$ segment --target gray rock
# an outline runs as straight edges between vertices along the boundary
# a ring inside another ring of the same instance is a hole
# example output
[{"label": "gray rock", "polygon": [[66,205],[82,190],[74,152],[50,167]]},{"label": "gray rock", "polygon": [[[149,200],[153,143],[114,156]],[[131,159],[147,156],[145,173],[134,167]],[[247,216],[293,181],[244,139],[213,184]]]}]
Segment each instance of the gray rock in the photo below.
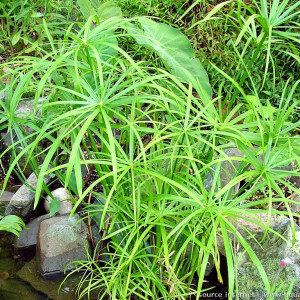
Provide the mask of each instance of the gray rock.
[{"label": "gray rock", "polygon": [[[36,116],[41,116],[41,112],[40,108],[42,104],[47,98],[40,98],[38,101],[38,109],[34,114],[34,100],[21,100],[15,111],[15,116],[22,119],[26,119],[32,114]],[[7,148],[18,141],[18,138],[15,132],[12,133],[12,138],[10,134],[1,132],[1,138]],[[27,158],[25,154],[20,158],[18,163],[23,172],[25,176],[29,176],[33,171],[29,164],[26,166]],[[34,132],[32,128],[28,126],[31,122],[31,120],[28,120],[27,125],[23,124],[21,125],[26,134],[30,135]],[[20,143],[16,146],[17,154],[21,152],[22,147]],[[36,157],[38,163],[42,163],[43,159],[40,155]]]},{"label": "gray rock", "polygon": [[[228,184],[232,179],[240,163],[240,161],[236,160],[231,160],[229,161],[224,161],[221,163],[220,176],[220,187],[222,188]],[[207,191],[211,190],[215,172],[216,168],[215,165],[211,171],[212,172],[207,172],[206,179],[204,183],[204,186]],[[242,151],[236,148],[232,148],[224,150],[224,153],[229,157],[239,157],[244,158],[245,156]],[[240,185],[240,183],[238,183],[234,186],[233,190],[233,194],[237,193]]]},{"label": "gray rock", "polygon": [[80,260],[85,260],[87,257],[86,249],[88,246],[88,229],[84,222],[77,223],[80,218],[76,213],[69,221],[67,216],[59,216],[48,219],[41,222],[38,235],[37,254],[39,267],[41,274],[45,277],[50,277],[60,275],[66,270],[71,270],[75,268],[74,264],[69,264],[73,261]]},{"label": "gray rock", "polygon": [[292,176],[290,177],[290,181],[296,188],[300,188],[300,173],[299,176]]},{"label": "gray rock", "polygon": [[[229,161],[224,161],[221,163],[220,176],[220,188],[222,188],[228,184],[232,180],[235,173],[241,162],[240,160],[231,160]],[[207,191],[211,190],[215,172],[217,166],[213,166],[212,170],[208,171],[206,175],[206,179],[204,183],[204,186]],[[236,148],[230,148],[223,151],[230,158],[234,157],[245,158],[245,154],[240,150]],[[291,164],[285,166],[274,168],[277,170],[290,171],[294,170],[292,164],[296,164],[293,161]],[[235,194],[239,191],[240,183],[237,183],[233,188],[233,194]],[[287,179],[296,180],[300,188],[300,177],[296,179],[296,177],[289,177],[288,175]],[[262,162],[265,160],[262,154],[259,157]],[[249,169],[255,169],[255,166],[249,166]]]},{"label": "gray rock", "polygon": [[[38,182],[36,175],[33,173],[28,177],[27,182],[28,186],[24,184],[23,184],[13,196],[10,201],[5,211],[5,215],[9,215],[12,214],[17,215],[24,218],[25,217],[33,210],[33,206],[35,197],[35,191],[37,184],[37,180]],[[47,184],[50,180],[50,175],[45,175],[44,180],[45,184]]]},{"label": "gray rock", "polygon": [[[18,165],[22,171],[25,176],[29,176],[33,171],[33,170],[28,162],[27,164],[27,157],[28,156],[24,155],[18,160]],[[12,138],[10,135],[10,134],[5,133],[1,133],[1,140],[3,141],[6,148],[10,147],[12,144],[17,142],[19,140],[18,139],[15,133]],[[14,148],[16,155],[20,153],[22,149],[22,145],[20,144],[18,144],[14,146]],[[44,157],[41,155],[37,155],[39,156],[35,156],[36,161],[38,164],[42,164],[44,160]],[[12,151],[10,150],[9,152],[11,153]]]},{"label": "gray rock", "polygon": [[299,195],[295,197],[294,201],[297,201],[298,203],[299,204],[295,204],[293,203],[291,204],[291,208],[292,212],[294,212],[300,214],[300,195]]},{"label": "gray rock", "polygon": [[0,197],[0,201],[7,202],[9,202],[13,196],[15,194],[13,193],[8,191],[4,191],[2,195]]},{"label": "gray rock", "polygon": [[[63,215],[70,214],[73,208],[73,203],[69,200],[73,198],[72,197],[70,193],[64,188],[59,188],[51,192],[53,197],[57,200],[61,202],[60,205],[60,209],[58,212],[59,215]],[[49,214],[50,210],[50,206],[52,199],[49,195],[45,198],[44,204],[45,209]]]},{"label": "gray rock", "polygon": [[[25,100],[21,101],[15,111],[15,116],[19,118],[25,119],[32,115],[40,117],[42,115],[41,112],[40,108],[42,104],[46,99],[47,98],[40,98],[38,101],[37,110],[35,113],[34,108],[34,104],[35,100]],[[22,125],[22,127],[27,134],[29,135],[33,133],[35,131],[29,126],[29,122],[31,125],[31,120],[28,120],[28,125]]]},{"label": "gray rock", "polygon": [[[274,227],[275,231],[282,235],[287,239],[288,243],[276,235],[270,232],[261,244],[262,248],[256,243],[252,241],[248,241],[261,262],[269,279],[271,285],[273,285],[277,288],[283,281],[285,289],[286,291],[290,284],[291,280],[296,279],[291,293],[300,295],[300,229],[296,224],[296,242],[293,247],[291,246],[292,242],[292,230],[289,218],[285,219]],[[266,291],[263,284],[257,269],[253,262],[247,259],[247,261],[238,267],[237,273],[237,277],[239,288],[239,293],[243,293],[248,296],[242,299],[268,299],[265,295]],[[281,261],[289,259],[289,263],[285,268],[280,265]],[[260,241],[264,233],[254,235]],[[285,299],[284,297],[279,296],[275,299]]]},{"label": "gray rock", "polygon": [[[46,99],[47,98],[40,98],[38,102],[38,109],[36,113],[34,114],[34,100],[26,100],[20,101],[20,102],[15,111],[15,116],[19,118],[24,119],[28,118],[31,114],[38,115],[36,116],[41,116],[41,112],[40,108],[42,104]],[[1,137],[6,146],[6,147],[10,147],[12,145],[12,141],[14,143],[18,141],[15,131],[13,134],[13,140],[12,140],[10,135],[6,133],[1,133]],[[32,134],[33,132],[32,128],[30,126],[22,125],[22,127],[27,134]]]},{"label": "gray rock", "polygon": [[[1,138],[4,143],[5,147],[7,147],[7,148],[11,146],[15,141],[12,142],[10,134],[1,132]],[[15,138],[15,135],[12,137]]]},{"label": "gray rock", "polygon": [[12,192],[4,191],[2,195],[0,197],[0,215],[4,215],[3,214],[10,201],[14,194]]},{"label": "gray rock", "polygon": [[[15,116],[19,118],[27,118],[29,115],[34,113],[34,104],[35,100],[21,100],[15,111]],[[41,116],[41,112],[40,108],[42,104],[42,103],[47,99],[42,97],[40,98],[39,98],[38,102],[36,115]]]},{"label": "gray rock", "polygon": [[[235,221],[232,222],[235,226],[236,229],[241,232],[243,236],[247,236],[248,235],[247,231],[249,231],[253,234],[255,234],[265,232],[265,228],[259,225],[248,220],[248,219],[252,219],[257,222],[261,220],[262,224],[266,225],[268,221],[268,213],[263,213],[259,212],[255,214],[255,218],[248,215],[243,215]],[[276,225],[282,221],[284,217],[280,216],[281,215],[272,214],[270,217],[270,221],[269,226],[270,228],[274,228]]]},{"label": "gray rock", "polygon": [[41,222],[51,217],[49,216],[51,215],[47,214],[39,217],[30,222],[26,225],[27,229],[23,229],[21,232],[19,237],[16,237],[15,244],[15,248],[17,251],[24,250],[28,250],[30,249],[35,250],[37,242],[37,238],[39,227]]},{"label": "gray rock", "polygon": [[[229,221],[233,224],[236,229],[245,239],[249,238],[249,232],[254,235],[264,234],[265,230],[264,226],[268,223],[268,213],[257,213],[253,216],[246,216],[243,219],[243,215],[236,220],[229,218]],[[285,218],[279,215],[273,214],[270,219],[269,227],[273,229],[273,228]],[[218,246],[220,253],[226,256],[223,240],[221,236],[217,236]],[[239,265],[242,265],[249,258],[246,254],[242,257],[240,257]],[[236,241],[235,236],[231,234],[228,235],[228,236],[234,244]],[[255,222],[252,222],[248,219],[251,219]],[[262,224],[258,225],[260,221]],[[239,252],[238,256],[241,256]]]},{"label": "gray rock", "polygon": [[56,300],[72,300],[77,299],[76,294],[76,289],[80,281],[81,275],[73,275],[67,278],[63,285],[60,287],[62,280],[49,280],[44,278],[39,275],[37,265],[37,259],[33,257],[33,259],[19,270],[17,274],[21,279],[28,283],[36,290],[46,295],[51,299]]}]

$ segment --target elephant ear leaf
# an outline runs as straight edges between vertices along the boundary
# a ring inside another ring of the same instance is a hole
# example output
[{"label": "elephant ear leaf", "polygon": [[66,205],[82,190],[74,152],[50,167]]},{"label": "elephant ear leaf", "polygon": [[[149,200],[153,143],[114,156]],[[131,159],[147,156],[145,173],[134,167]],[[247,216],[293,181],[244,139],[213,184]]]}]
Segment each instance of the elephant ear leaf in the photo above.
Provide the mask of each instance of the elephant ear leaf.
[{"label": "elephant ear leaf", "polygon": [[182,82],[191,82],[201,86],[202,90],[210,97],[212,96],[212,91],[207,74],[200,61],[196,58],[188,38],[178,30],[164,23],[158,23],[146,17],[140,17],[138,21],[142,29],[136,25],[128,22],[128,33],[134,37],[138,44],[146,46],[157,52],[166,65],[170,67],[172,74],[179,78]]},{"label": "elephant ear leaf", "polygon": [[90,0],[77,0],[77,2],[80,8],[80,10],[85,19],[87,19],[91,16],[95,16],[96,15],[96,11],[92,4]]},{"label": "elephant ear leaf", "polygon": [[106,20],[110,18],[117,17],[121,18],[122,16],[122,11],[120,7],[114,5],[114,4],[111,0],[100,5],[97,10],[98,11],[98,15],[101,22]]},{"label": "elephant ear leaf", "polygon": [[117,7],[114,3],[115,2],[110,1],[97,5],[98,4],[94,2],[96,1],[86,0],[77,0],[77,2],[80,8],[81,12],[85,19],[87,19],[92,16],[97,16],[98,20],[101,22],[113,17],[122,17],[122,13],[121,8]]}]

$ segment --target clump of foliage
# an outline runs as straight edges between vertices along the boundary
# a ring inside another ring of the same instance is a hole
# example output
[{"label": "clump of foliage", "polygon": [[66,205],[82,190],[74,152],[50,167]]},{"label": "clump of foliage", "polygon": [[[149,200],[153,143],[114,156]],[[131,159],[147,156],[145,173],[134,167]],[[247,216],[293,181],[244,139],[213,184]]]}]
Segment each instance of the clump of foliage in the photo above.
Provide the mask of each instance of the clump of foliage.
[{"label": "clump of foliage", "polygon": [[[204,1],[200,0],[190,1],[168,1],[159,3],[155,0],[148,6],[144,3],[140,6],[136,1],[117,0],[116,2],[124,8],[127,14],[134,15],[138,14],[154,16],[166,23],[181,28],[190,39],[197,54],[210,74],[210,81],[215,93],[219,90],[222,79],[217,71],[210,65],[209,61],[213,62],[224,71],[238,82],[244,74],[244,68],[239,66],[242,62],[239,54],[242,58],[246,55],[250,57],[257,56],[252,62],[252,66],[247,66],[261,99],[268,99],[278,106],[278,100],[288,78],[297,81],[299,68],[299,36],[297,32],[299,25],[299,1],[252,1],[248,2],[242,1]],[[242,86],[248,92],[252,90],[252,85],[249,81],[245,81]],[[229,81],[224,81],[224,89],[232,91]]]},{"label": "clump of foliage", "polygon": [[[5,56],[14,55],[17,53],[33,53],[36,55],[43,53],[44,40],[48,33],[49,29],[57,36],[62,36],[66,26],[70,23],[71,14],[73,11],[73,1],[69,0],[65,1],[35,0],[33,1],[25,0],[13,1],[2,1],[0,4],[0,37],[1,41],[0,48],[0,54]],[[45,25],[45,20],[47,21],[47,25]]]},{"label": "clump of foliage", "polygon": [[[0,126],[10,135],[13,144],[7,151],[19,147],[9,168],[4,186],[23,155],[39,175],[36,196],[36,206],[43,187],[43,177],[48,173],[55,173],[64,185],[72,190],[78,199],[72,213],[80,206],[84,209],[86,218],[95,218],[104,237],[86,261],[76,262],[78,269],[83,271],[82,284],[87,281],[89,286],[79,285],[81,296],[100,289],[102,298],[108,295],[112,299],[126,299],[133,297],[144,299],[186,299],[190,294],[198,297],[203,290],[205,273],[210,258],[214,263],[218,278],[222,282],[220,246],[224,247],[228,269],[228,289],[231,294],[237,290],[235,269],[236,259],[232,236],[243,247],[258,269],[267,291],[272,289],[262,265],[244,235],[236,228],[237,220],[242,217],[269,230],[268,226],[256,217],[257,212],[267,212],[270,220],[272,214],[281,214],[293,218],[288,198],[281,188],[283,184],[296,193],[300,193],[287,179],[290,175],[298,176],[299,167],[300,141],[297,132],[300,122],[292,120],[290,116],[298,113],[299,105],[294,96],[300,83],[291,79],[286,81],[274,106],[271,99],[261,98],[260,88],[253,76],[259,58],[264,57],[264,71],[269,69],[268,64],[277,53],[273,46],[273,32],[263,21],[267,32],[261,31],[262,38],[254,40],[251,36],[242,51],[238,47],[255,17],[242,18],[240,5],[237,12],[245,22],[234,47],[238,64],[236,77],[223,71],[221,66],[210,63],[210,67],[218,76],[220,83],[212,88],[202,64],[195,56],[189,41],[180,31],[168,25],[144,17],[124,18],[120,9],[110,3],[99,5],[94,1],[79,0],[78,4],[86,21],[72,23],[65,31],[63,38],[57,40],[51,30],[46,31],[48,46],[43,57],[21,56],[14,61],[5,63],[6,72],[2,77],[9,82],[3,90],[7,99],[1,103]],[[15,110],[22,98],[35,99],[35,111],[24,120],[15,115]],[[232,163],[235,171],[229,183],[222,187],[220,178],[222,162]],[[97,178],[86,187],[81,168],[95,169]],[[236,148],[244,152],[244,157],[228,157],[225,149]],[[213,174],[212,187],[206,191],[205,182],[208,171]],[[254,201],[247,200],[260,191],[264,197]],[[275,210],[273,202],[281,202],[286,210]],[[282,168],[296,161],[295,170],[286,171]],[[207,21],[225,5],[220,5],[207,16]],[[43,156],[42,167],[37,169],[37,156]],[[286,21],[294,12],[286,9]],[[41,143],[46,140],[49,145],[42,150]],[[151,60],[147,62],[145,53],[151,53]],[[233,188],[239,182],[242,187],[237,191]],[[49,28],[44,19],[43,28]],[[238,166],[233,164],[236,160],[240,162]],[[40,103],[41,96],[47,99]]]},{"label": "clump of foliage", "polygon": [[16,235],[17,236],[19,236],[23,228],[26,228],[25,224],[21,218],[17,216],[13,215],[9,215],[4,217],[2,216],[0,216],[0,231],[5,231],[10,232]]}]

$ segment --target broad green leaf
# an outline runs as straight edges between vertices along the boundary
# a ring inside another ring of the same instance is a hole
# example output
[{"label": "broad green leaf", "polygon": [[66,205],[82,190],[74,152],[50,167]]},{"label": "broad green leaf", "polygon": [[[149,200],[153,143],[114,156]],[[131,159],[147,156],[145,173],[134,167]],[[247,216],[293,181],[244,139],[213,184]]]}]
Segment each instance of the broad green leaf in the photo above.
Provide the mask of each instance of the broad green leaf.
[{"label": "broad green leaf", "polygon": [[264,118],[270,118],[272,114],[273,115],[276,111],[276,108],[269,105],[265,106],[262,106],[262,109],[260,113]]},{"label": "broad green leaf", "polygon": [[54,216],[60,209],[61,202],[59,201],[55,198],[53,198],[50,204],[50,208],[49,206],[50,212],[50,216]]},{"label": "broad green leaf", "polygon": [[[112,32],[100,37],[96,35],[88,38],[88,40],[89,44],[94,46],[96,48],[101,60],[105,61],[110,58],[117,55],[118,51],[116,49],[118,45],[118,41],[115,35]],[[95,57],[95,53],[89,48],[91,57]],[[116,47],[111,47],[110,45],[114,46]],[[92,30],[91,35],[93,32]]]},{"label": "broad green leaf", "polygon": [[17,44],[20,39],[21,35],[21,30],[19,31],[13,36],[12,41],[11,41],[13,46]]},{"label": "broad green leaf", "polygon": [[99,19],[100,23],[110,18],[115,17],[122,17],[122,12],[120,8],[118,7],[111,1],[106,2],[102,4],[97,8],[95,3],[91,3],[93,2],[89,0],[77,0],[78,3],[80,7],[80,9],[85,19],[88,19],[89,17],[97,15]]},{"label": "broad green leaf", "polygon": [[4,217],[0,216],[0,231],[5,231],[10,232],[18,236],[19,236],[19,232],[22,231],[23,228],[26,228],[25,224],[21,218],[15,215],[9,215]]},{"label": "broad green leaf", "polygon": [[91,0],[77,0],[77,2],[80,8],[80,10],[85,19],[87,19],[91,16],[93,16],[97,14],[96,11],[93,7],[90,1]]},{"label": "broad green leaf", "polygon": [[258,96],[252,95],[247,95],[247,100],[251,103],[256,107],[258,107],[260,104],[260,102],[258,98],[256,97]]},{"label": "broad green leaf", "polygon": [[207,74],[200,61],[196,58],[188,38],[178,30],[166,24],[156,22],[144,17],[138,19],[143,30],[139,29],[138,26],[128,23],[128,33],[133,36],[139,44],[150,47],[153,50],[155,50],[165,63],[167,65],[171,68],[172,74],[178,77],[181,81],[186,82],[196,80],[207,94],[211,97],[212,95],[212,91]]},{"label": "broad green leaf", "polygon": [[115,6],[113,2],[111,0],[100,5],[97,10],[99,19],[100,21],[101,22],[113,17],[122,17],[122,11],[120,7]]}]

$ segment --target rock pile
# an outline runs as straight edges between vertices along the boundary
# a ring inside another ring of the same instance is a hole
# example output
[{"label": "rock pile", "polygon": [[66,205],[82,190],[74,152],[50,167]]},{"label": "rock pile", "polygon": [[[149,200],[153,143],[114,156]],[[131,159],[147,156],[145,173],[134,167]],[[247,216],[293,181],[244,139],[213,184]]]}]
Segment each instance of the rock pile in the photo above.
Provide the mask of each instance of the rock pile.
[{"label": "rock pile", "polygon": [[[87,257],[89,233],[86,224],[80,220],[79,214],[74,214],[69,220],[69,215],[73,208],[72,195],[64,188],[59,188],[51,192],[51,198],[49,195],[44,202],[44,206],[48,214],[42,215],[30,221],[15,242],[15,249],[19,252],[26,250],[36,250],[37,256],[37,262],[41,275],[45,277],[49,277],[58,276],[64,273],[65,268],[72,270],[75,265],[67,265],[76,260],[83,260]],[[9,194],[9,202],[5,211],[5,215],[12,214],[25,218],[33,211],[33,207],[35,195],[35,189],[37,185],[37,178],[33,172],[25,184],[23,184],[15,194]],[[59,210],[52,218],[49,213],[50,209],[51,201],[58,201],[60,205]],[[50,182],[50,176],[45,176],[44,183]]]},{"label": "rock pile", "polygon": [[[35,196],[35,190],[37,186],[38,179],[34,173],[32,173],[28,178],[26,184],[23,184],[13,196],[10,200],[10,202],[7,207],[5,211],[5,215],[11,215],[11,214],[20,216],[20,217],[24,218],[29,215],[27,214],[32,213]],[[49,183],[50,179],[50,175],[45,175],[44,180],[45,184]]]}]

